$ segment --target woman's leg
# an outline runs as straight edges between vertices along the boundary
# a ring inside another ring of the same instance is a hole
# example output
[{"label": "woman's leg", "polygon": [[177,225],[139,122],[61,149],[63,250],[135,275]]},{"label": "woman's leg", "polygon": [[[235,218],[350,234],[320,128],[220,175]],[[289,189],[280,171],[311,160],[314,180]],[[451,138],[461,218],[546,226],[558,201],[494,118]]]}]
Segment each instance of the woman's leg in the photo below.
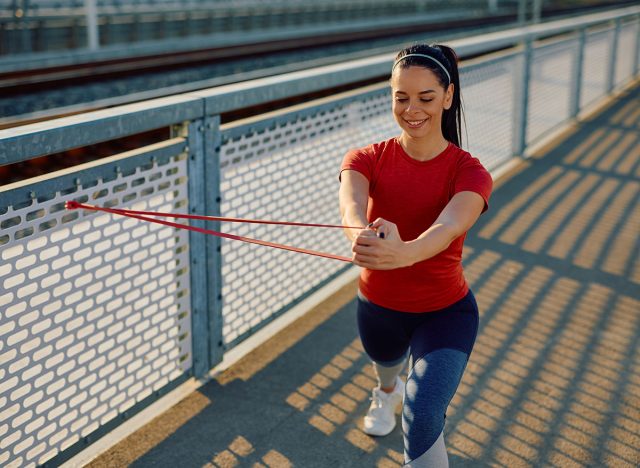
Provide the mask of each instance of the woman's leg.
[{"label": "woman's leg", "polygon": [[408,462],[403,466],[406,468],[449,468],[448,457],[446,449],[443,432],[441,432],[439,436],[432,446],[424,453],[416,459]]},{"label": "woman's leg", "polygon": [[404,355],[397,364],[388,365],[390,364],[373,361],[373,366],[378,382],[379,387],[384,391],[393,391],[395,385],[396,385],[398,377],[404,368],[406,363],[406,358]]},{"label": "woman's leg", "polygon": [[370,302],[358,292],[357,303],[357,318],[359,334],[365,351],[371,360],[385,367],[393,367],[403,363],[408,354],[411,337],[410,330],[407,330],[405,316],[412,315],[387,309]]},{"label": "woman's leg", "polygon": [[[446,451],[442,434],[444,427],[446,410],[458,386],[467,362],[467,354],[459,350],[448,348],[442,348],[430,352],[418,359],[410,372],[406,385],[402,424],[405,438],[405,460],[411,468],[443,468],[448,466]],[[439,444],[434,443],[442,438]]]},{"label": "woman's leg", "polygon": [[410,337],[402,323],[402,313],[386,309],[371,303],[360,294],[357,301],[358,309],[358,326],[363,347],[372,361],[379,385],[373,389],[370,408],[364,419],[363,429],[366,434],[381,436],[388,434],[393,430],[396,424],[395,410],[401,403],[404,391],[404,385],[398,376],[404,368],[408,351]]},{"label": "woman's leg", "polygon": [[407,466],[415,468],[441,468],[449,466],[443,436],[446,410],[460,382],[475,340],[478,324],[478,310],[471,291],[463,300],[441,311],[424,314],[425,320],[414,330],[411,341],[411,353],[413,365],[407,380],[403,411],[403,428],[405,443],[405,459]]}]

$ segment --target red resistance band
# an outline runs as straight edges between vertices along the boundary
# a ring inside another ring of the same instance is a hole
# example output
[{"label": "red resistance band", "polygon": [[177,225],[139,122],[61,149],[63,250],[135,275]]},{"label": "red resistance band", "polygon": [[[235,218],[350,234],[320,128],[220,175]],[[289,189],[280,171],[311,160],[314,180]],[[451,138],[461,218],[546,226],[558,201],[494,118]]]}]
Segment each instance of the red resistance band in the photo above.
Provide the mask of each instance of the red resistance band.
[{"label": "red resistance band", "polygon": [[296,252],[347,262],[352,262],[351,258],[317,251],[289,246],[245,237],[201,228],[148,217],[149,216],[167,217],[179,219],[188,219],[243,223],[300,226],[307,227],[339,228],[344,229],[365,229],[362,227],[354,227],[338,225],[312,224],[291,222],[275,221],[255,220],[197,215],[179,214],[157,212],[139,211],[111,208],[98,207],[91,205],[87,205],[74,201],[68,201],[64,204],[66,209],[81,209],[105,212],[169,226],[180,229],[184,229],[225,238]]}]

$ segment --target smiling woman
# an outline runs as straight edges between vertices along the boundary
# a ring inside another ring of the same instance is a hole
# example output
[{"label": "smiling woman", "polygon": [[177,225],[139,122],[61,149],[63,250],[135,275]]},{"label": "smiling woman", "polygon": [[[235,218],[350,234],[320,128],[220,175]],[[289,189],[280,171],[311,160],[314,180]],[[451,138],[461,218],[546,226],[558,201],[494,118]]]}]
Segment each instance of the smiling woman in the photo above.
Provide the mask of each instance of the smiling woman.
[{"label": "smiling woman", "polygon": [[[476,303],[464,277],[461,262],[463,244],[467,231],[487,208],[492,186],[491,176],[476,158],[460,148],[461,119],[462,115],[457,57],[452,49],[443,45],[416,45],[400,51],[394,63],[390,82],[393,101],[393,115],[401,130],[400,136],[347,152],[341,167],[340,204],[344,225],[368,225],[367,229],[345,231],[352,244],[353,262],[363,268],[360,279],[358,297],[358,327],[364,348],[373,362],[378,380],[363,427],[368,434],[380,436],[390,433],[396,425],[395,410],[404,399],[402,423],[407,467],[447,467],[448,461],[443,435],[446,409],[456,391],[475,341],[479,316]],[[406,386],[399,377],[410,354],[411,363]]]}]

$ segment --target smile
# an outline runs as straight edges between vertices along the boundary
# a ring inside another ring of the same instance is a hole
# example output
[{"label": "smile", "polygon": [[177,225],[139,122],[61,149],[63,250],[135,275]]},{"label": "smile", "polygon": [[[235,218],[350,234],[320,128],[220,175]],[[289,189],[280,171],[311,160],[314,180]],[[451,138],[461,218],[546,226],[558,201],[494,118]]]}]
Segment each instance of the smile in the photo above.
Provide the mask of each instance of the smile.
[{"label": "smile", "polygon": [[417,120],[406,120],[405,118],[405,122],[409,125],[408,126],[412,128],[417,128],[421,126],[427,119]]}]

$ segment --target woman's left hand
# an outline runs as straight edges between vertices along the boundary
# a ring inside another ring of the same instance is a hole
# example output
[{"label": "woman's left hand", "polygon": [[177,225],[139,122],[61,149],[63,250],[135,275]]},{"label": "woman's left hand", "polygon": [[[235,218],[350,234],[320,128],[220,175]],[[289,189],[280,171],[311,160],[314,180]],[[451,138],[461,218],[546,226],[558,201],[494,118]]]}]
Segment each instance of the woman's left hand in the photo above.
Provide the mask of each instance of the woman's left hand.
[{"label": "woman's left hand", "polygon": [[410,266],[414,263],[410,250],[409,245],[402,240],[395,223],[379,218],[368,226],[368,229],[361,231],[352,244],[352,249],[353,253],[352,260],[354,264],[365,268],[377,270],[387,270]]}]

